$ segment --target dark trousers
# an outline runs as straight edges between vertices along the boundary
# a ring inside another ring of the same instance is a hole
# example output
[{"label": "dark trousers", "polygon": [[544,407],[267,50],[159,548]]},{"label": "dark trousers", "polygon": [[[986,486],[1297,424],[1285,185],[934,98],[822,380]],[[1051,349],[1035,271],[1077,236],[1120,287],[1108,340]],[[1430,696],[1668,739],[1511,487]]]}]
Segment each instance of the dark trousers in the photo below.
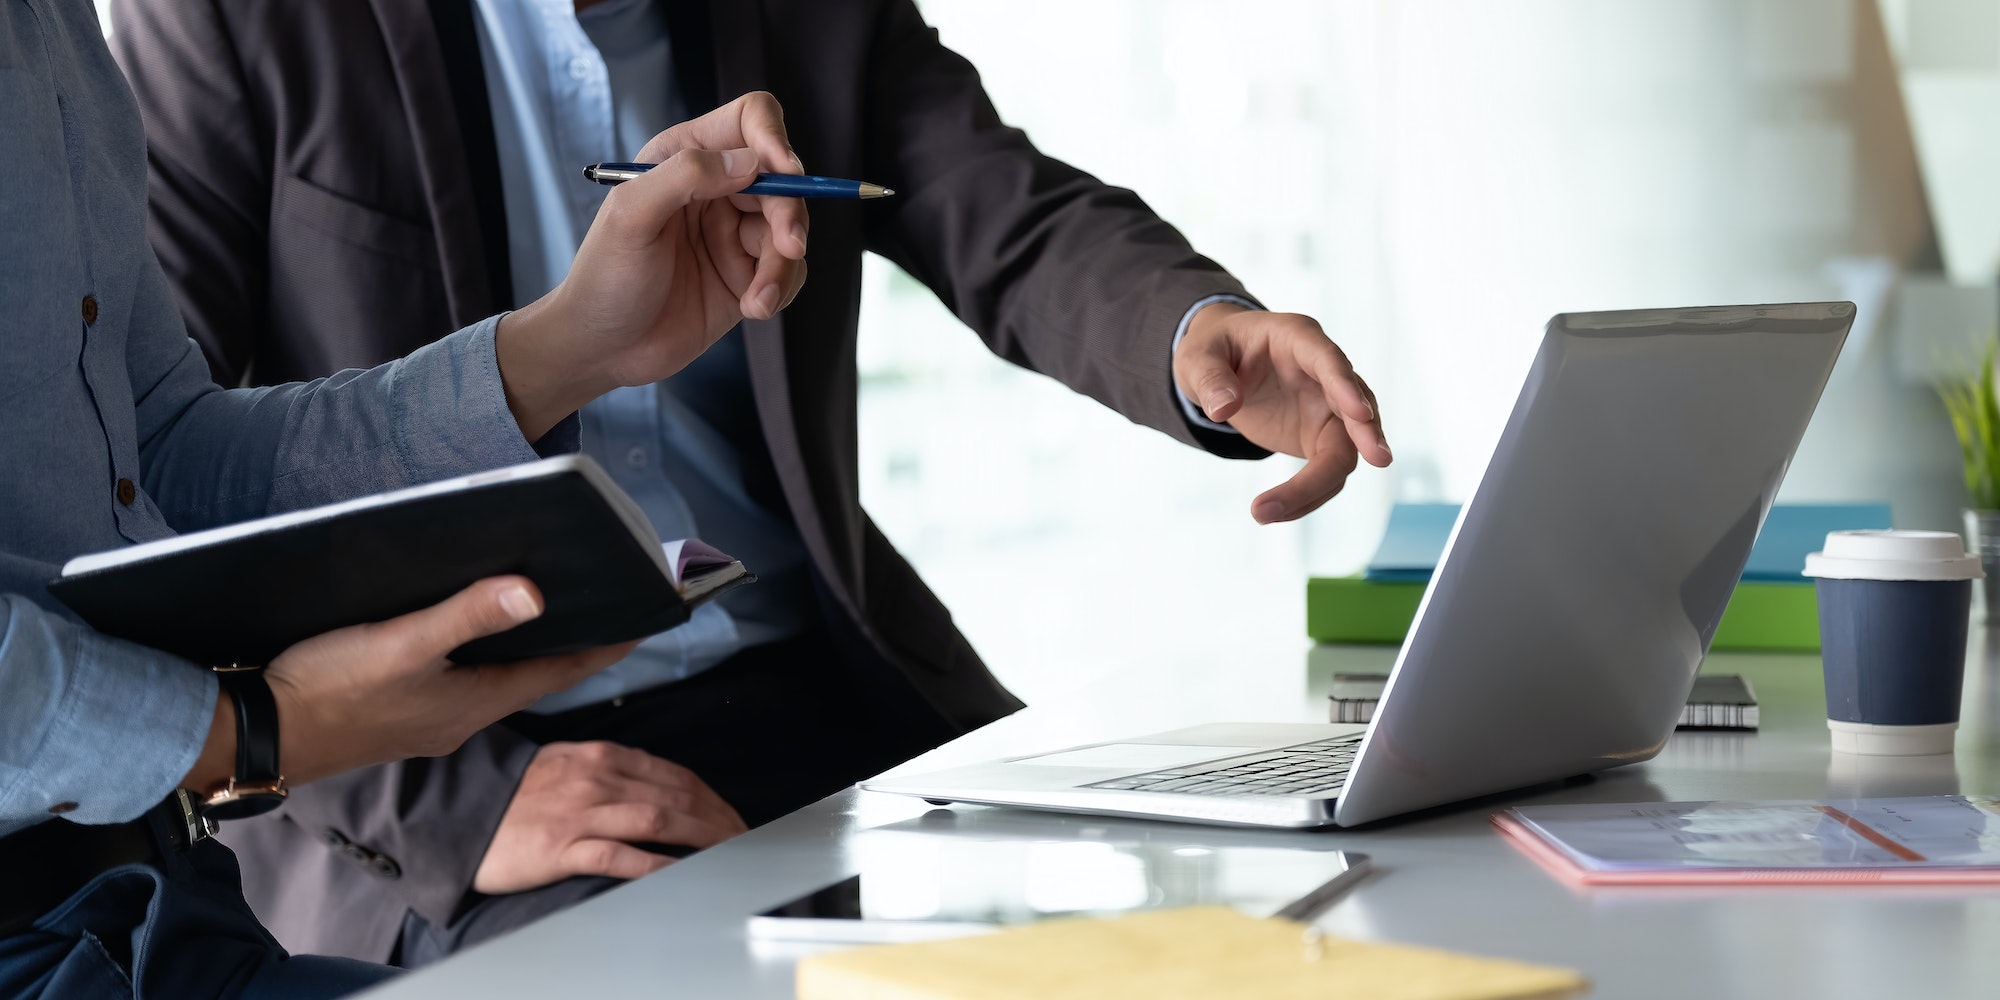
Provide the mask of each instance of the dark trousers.
[{"label": "dark trousers", "polygon": [[384,980],[397,970],[349,959],[314,956],[290,957],[258,922],[242,897],[235,857],[211,839],[183,851],[168,851],[153,862],[128,864],[106,870],[27,929],[0,938],[0,1000],[313,1000],[343,996]]},{"label": "dark trousers", "polygon": [[[537,742],[608,740],[636,748],[685,766],[703,779],[753,827],[766,823],[942,744],[959,734],[897,672],[875,656],[818,630],[779,643],[751,648],[696,676],[616,700],[552,715],[517,714],[506,724]],[[534,891],[480,899],[446,929],[411,913],[406,918],[397,963],[412,969],[620,884],[609,878],[573,878]]]}]

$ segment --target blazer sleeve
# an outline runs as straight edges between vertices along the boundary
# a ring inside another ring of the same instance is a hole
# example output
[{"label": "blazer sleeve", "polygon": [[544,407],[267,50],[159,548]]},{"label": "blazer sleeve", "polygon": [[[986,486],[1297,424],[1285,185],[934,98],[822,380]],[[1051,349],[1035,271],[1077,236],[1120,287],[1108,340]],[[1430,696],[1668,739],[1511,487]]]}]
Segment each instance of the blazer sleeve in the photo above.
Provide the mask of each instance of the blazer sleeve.
[{"label": "blazer sleeve", "polygon": [[1108,185],[1037,150],[1022,131],[1002,123],[970,62],[944,46],[910,0],[889,0],[874,33],[864,119],[865,176],[898,190],[897,198],[866,211],[868,249],[886,256],[925,284],[998,355],[1097,399],[1134,421],[1227,457],[1259,458],[1269,453],[1236,436],[1192,426],[1181,411],[1171,377],[1172,342],[1178,325],[1194,303],[1215,293],[1251,297],[1238,280],[1194,249],[1132,191]]},{"label": "blazer sleeve", "polygon": [[539,745],[503,725],[493,725],[475,735],[453,754],[438,758],[419,758],[353,771],[293,790],[281,813],[336,851],[358,852],[383,888],[436,927],[448,927],[475,897],[472,884],[483,855]]},{"label": "blazer sleeve", "polygon": [[269,136],[259,135],[265,124],[247,87],[236,41],[212,0],[113,0],[110,47],[133,87],[148,134],[150,240],[176,294],[188,331],[207,359],[215,382],[227,387],[242,384],[268,309],[267,239],[273,185]]}]

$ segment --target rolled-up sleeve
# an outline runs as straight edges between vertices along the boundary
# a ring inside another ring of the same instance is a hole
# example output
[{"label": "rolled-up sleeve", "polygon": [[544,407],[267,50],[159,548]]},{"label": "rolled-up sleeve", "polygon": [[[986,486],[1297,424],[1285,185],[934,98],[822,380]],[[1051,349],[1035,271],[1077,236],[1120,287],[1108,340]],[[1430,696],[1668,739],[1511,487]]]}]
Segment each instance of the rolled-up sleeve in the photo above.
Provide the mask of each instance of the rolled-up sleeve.
[{"label": "rolled-up sleeve", "polygon": [[206,741],[216,703],[217,685],[211,674],[168,654],[105,636],[50,613],[18,595],[0,593],[0,740],[0,836],[59,814],[80,823],[110,823],[131,820],[169,794],[193,765]]}]

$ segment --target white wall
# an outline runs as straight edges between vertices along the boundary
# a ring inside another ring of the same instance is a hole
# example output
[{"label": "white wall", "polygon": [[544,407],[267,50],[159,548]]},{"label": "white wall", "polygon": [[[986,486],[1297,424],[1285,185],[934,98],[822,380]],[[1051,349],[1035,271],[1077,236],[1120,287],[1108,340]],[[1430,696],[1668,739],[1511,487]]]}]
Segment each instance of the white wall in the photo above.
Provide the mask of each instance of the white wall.
[{"label": "white wall", "polygon": [[1939,266],[1894,70],[1873,4],[1843,0],[1055,0],[921,0],[944,40],[980,65],[1001,112],[1049,151],[1139,193],[1273,306],[1318,315],[1379,391],[1398,462],[1389,473],[1363,471],[1335,504],[1297,527],[1256,528],[1246,514],[1251,495],[1289,470],[1209,460],[1146,434],[1055,385],[997,363],[916,284],[871,261],[863,320],[863,499],[934,584],[1002,676],[1031,698],[1116,662],[1294,663],[1302,643],[1302,576],[1354,570],[1366,558],[1392,499],[1461,499],[1477,480],[1549,315],[1579,309],[1856,297],[1868,312],[1788,482],[1789,499],[1893,499],[1901,523],[1950,525],[1957,502],[1952,447],[1928,388],[1897,375],[1887,326],[1902,273]]},{"label": "white wall", "polygon": [[[1295,669],[1303,642],[1303,576],[1350,571],[1366,560],[1392,499],[1461,499],[1477,480],[1546,319],[1554,311],[1848,296],[1865,315],[1786,485],[1789,499],[1893,499],[1900,524],[1950,526],[1959,498],[1952,447],[1927,385],[1942,356],[1987,333],[1992,288],[1979,289],[1995,187],[1964,180],[2000,175],[1998,131],[1950,119],[1949,95],[2000,77],[2000,0],[1886,0],[1889,35],[1907,59],[1899,74],[1874,2],[1841,0],[920,0],[945,40],[979,65],[1002,113],[1049,151],[1141,194],[1273,307],[1317,315],[1378,389],[1398,462],[1388,473],[1363,470],[1335,503],[1300,525],[1256,527],[1248,501],[1294,465],[1216,461],[1131,425],[1057,385],[999,363],[916,283],[871,259],[863,315],[863,497],[887,532],[925,573],[1001,676],[1027,698],[1046,697],[1120,663],[1201,663],[1224,669]],[[1915,86],[1920,140],[1960,154],[1917,166],[1902,93]],[[1946,279],[1923,177],[1937,210],[1957,262]]]}]

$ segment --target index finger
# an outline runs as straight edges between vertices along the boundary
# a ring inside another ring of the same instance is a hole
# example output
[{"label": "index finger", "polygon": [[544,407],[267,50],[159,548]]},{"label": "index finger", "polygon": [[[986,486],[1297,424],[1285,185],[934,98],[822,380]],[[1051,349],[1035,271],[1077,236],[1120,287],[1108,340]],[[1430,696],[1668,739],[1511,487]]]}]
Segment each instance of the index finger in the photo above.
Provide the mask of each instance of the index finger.
[{"label": "index finger", "polygon": [[[791,147],[781,105],[770,92],[751,92],[711,112],[660,132],[636,156],[640,162],[661,162],[686,149],[730,149],[746,147],[756,154],[762,172],[804,174],[803,165]],[[782,255],[795,260],[805,257],[808,228],[807,213],[803,200],[794,198],[740,196],[731,199],[741,211],[758,211],[765,215],[773,233],[786,237],[772,244]],[[743,203],[746,199],[759,203],[754,207]]]},{"label": "index finger", "polygon": [[1380,415],[1373,397],[1345,354],[1330,340],[1322,340],[1310,348],[1314,357],[1301,360],[1301,368],[1311,373],[1319,383],[1328,406],[1341,421],[1357,449],[1372,466],[1386,467],[1392,459],[1380,421]]},{"label": "index finger", "polygon": [[803,167],[791,147],[783,119],[782,107],[771,93],[759,91],[747,94],[713,111],[665,130],[649,141],[636,157],[640,162],[657,163],[687,148],[723,149],[747,147],[757,152],[762,168],[768,172],[803,174]]}]

